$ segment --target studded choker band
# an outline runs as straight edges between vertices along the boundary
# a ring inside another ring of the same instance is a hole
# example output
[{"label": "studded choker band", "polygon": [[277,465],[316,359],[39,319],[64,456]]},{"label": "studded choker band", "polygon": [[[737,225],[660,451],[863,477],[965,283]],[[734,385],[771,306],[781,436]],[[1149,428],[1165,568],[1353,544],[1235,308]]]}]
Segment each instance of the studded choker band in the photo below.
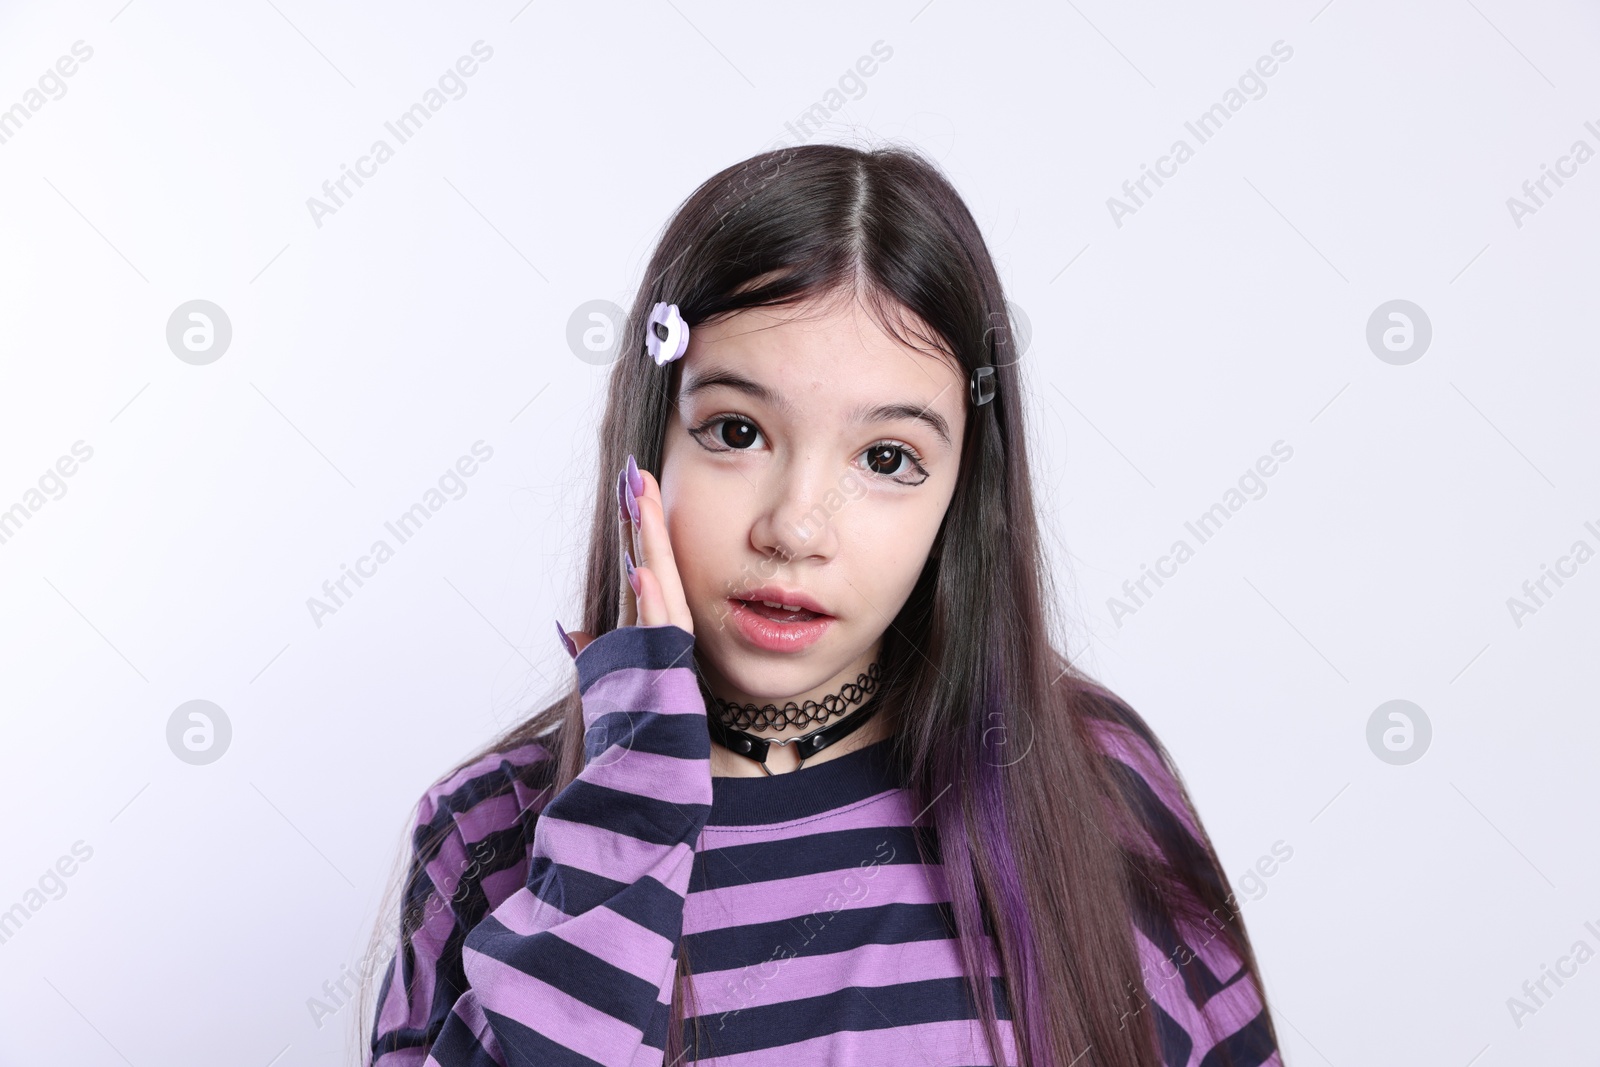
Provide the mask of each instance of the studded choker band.
[{"label": "studded choker band", "polygon": [[717,714],[708,715],[708,726],[713,738],[726,749],[757,761],[767,775],[773,774],[765,763],[771,745],[794,745],[801,762],[859,729],[879,710],[880,702],[869,701],[862,709],[838,722],[796,737],[780,739],[765,737],[747,731],[744,726],[781,727],[812,722],[824,723],[842,714],[877,690],[880,677],[880,665],[875,662],[852,683],[845,684],[838,694],[829,694],[820,702],[809,699],[798,705],[789,700],[781,709],[771,703],[763,705],[733,703],[714,696],[701,677],[701,688],[709,703],[717,709]]}]

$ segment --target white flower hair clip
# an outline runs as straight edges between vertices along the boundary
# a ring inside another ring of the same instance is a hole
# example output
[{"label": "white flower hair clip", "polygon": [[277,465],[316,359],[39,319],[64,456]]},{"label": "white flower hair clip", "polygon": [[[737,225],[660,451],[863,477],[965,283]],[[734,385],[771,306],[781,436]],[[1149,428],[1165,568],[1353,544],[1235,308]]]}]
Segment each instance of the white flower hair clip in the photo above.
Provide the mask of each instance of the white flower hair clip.
[{"label": "white flower hair clip", "polygon": [[686,350],[689,338],[689,328],[682,318],[677,305],[659,301],[653,308],[647,321],[645,348],[646,353],[660,367],[681,357]]}]

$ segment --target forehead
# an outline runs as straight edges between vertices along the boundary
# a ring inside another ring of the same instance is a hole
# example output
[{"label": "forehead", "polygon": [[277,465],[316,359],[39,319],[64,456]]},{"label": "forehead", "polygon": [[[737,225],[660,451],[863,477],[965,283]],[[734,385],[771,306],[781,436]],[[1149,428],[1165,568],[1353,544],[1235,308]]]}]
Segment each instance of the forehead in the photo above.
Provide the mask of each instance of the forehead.
[{"label": "forehead", "polygon": [[846,298],[788,306],[747,309],[708,324],[691,328],[690,343],[681,363],[680,396],[729,372],[756,381],[794,407],[812,410],[852,408],[863,401],[906,401],[939,409],[953,419],[961,416],[965,397],[963,376],[954,358],[936,346],[931,329],[902,308],[895,326],[906,340],[890,335],[858,300]]}]

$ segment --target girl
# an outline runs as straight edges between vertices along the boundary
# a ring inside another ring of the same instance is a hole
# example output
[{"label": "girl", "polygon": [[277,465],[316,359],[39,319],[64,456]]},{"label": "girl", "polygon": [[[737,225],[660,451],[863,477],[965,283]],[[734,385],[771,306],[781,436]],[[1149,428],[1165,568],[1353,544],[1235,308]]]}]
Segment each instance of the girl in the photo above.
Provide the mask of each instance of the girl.
[{"label": "girl", "polygon": [[393,957],[378,989],[369,1064],[510,1065],[1026,1064],[1035,1067],[1282,1066],[1251,947],[1209,839],[1164,748],[1135,710],[1072,666],[1051,640],[1055,591],[1044,568],[1026,450],[1022,383],[997,272],[970,212],[932,164],[907,150],[811,145],[760,154],[711,177],[677,210],[655,251],[627,322],[597,442],[607,476],[593,508],[583,631],[559,635],[576,662],[574,690],[441,778],[419,801]]}]

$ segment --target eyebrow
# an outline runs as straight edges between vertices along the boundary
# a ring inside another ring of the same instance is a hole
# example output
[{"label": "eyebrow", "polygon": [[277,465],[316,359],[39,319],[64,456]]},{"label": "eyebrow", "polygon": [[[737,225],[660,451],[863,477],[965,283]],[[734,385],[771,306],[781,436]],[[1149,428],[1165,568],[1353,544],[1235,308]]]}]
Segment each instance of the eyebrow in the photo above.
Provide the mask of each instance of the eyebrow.
[{"label": "eyebrow", "polygon": [[[686,401],[701,392],[717,387],[729,388],[753,398],[783,414],[793,414],[793,405],[782,395],[751,379],[729,369],[711,368],[688,378],[680,389],[680,401]],[[911,420],[923,423],[942,440],[946,448],[953,447],[947,420],[928,406],[902,402],[876,404],[864,403],[850,413],[851,420],[858,423]]]}]

